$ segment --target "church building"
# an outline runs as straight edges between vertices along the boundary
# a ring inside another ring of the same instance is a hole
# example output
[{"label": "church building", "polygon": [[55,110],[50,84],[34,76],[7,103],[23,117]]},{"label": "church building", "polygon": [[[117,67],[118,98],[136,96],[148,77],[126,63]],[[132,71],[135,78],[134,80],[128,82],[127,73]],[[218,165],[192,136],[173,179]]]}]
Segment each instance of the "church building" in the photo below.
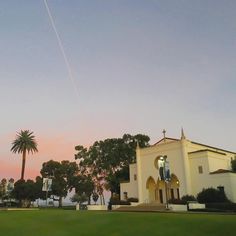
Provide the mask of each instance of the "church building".
[{"label": "church building", "polygon": [[[236,173],[233,173],[231,169],[231,160],[236,157],[236,153],[219,148],[191,141],[186,138],[182,129],[180,140],[178,139],[165,137],[165,130],[164,132],[164,138],[153,145],[145,148],[141,148],[137,144],[136,155],[136,163],[130,164],[129,168],[130,172],[130,178],[129,182],[122,182],[120,185],[120,192],[121,200],[124,200],[128,198],[138,198],[139,203],[166,203],[167,200],[174,199],[179,199],[185,195],[196,195],[205,188],[213,187],[224,191],[229,200],[236,203]],[[163,179],[163,174],[169,177]],[[165,164],[165,168],[163,171],[163,161]]]}]

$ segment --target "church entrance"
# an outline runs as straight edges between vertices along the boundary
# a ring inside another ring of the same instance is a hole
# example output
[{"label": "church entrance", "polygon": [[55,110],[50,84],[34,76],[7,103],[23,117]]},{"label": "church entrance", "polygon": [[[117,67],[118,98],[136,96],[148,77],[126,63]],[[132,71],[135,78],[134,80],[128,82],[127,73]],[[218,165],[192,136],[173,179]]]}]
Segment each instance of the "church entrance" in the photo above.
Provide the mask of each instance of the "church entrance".
[{"label": "church entrance", "polygon": [[158,193],[159,193],[158,195],[157,202],[162,204],[166,202],[165,199],[165,194],[166,196],[165,191],[165,182],[158,179],[157,184]]},{"label": "church entrance", "polygon": [[161,204],[165,203],[163,201],[163,193],[162,189],[159,189],[159,200]]},{"label": "church entrance", "polygon": [[180,199],[179,190],[179,181],[176,175],[172,174],[171,175],[171,180],[168,187],[169,187],[169,191],[168,189],[169,195],[169,199]]},{"label": "church entrance", "polygon": [[148,190],[148,202],[151,203],[156,201],[156,187],[155,180],[151,177],[149,177],[147,181],[146,186]]},{"label": "church entrance", "polygon": [[165,183],[165,181],[158,179],[157,182],[157,184],[153,178],[154,177],[149,177],[146,183],[146,187],[148,191],[148,200],[147,198],[148,203],[158,203],[163,204],[170,200],[175,199],[180,199],[179,190],[179,181],[176,175],[172,174],[171,173],[171,178],[169,182]]},{"label": "church entrance", "polygon": [[180,199],[179,190],[179,181],[176,175],[172,174],[171,177],[170,182],[164,183],[166,182],[159,179],[158,178],[157,185],[157,189],[158,195],[156,199],[156,202],[161,203],[165,203],[167,202],[166,198],[169,200],[167,201],[175,199]]}]

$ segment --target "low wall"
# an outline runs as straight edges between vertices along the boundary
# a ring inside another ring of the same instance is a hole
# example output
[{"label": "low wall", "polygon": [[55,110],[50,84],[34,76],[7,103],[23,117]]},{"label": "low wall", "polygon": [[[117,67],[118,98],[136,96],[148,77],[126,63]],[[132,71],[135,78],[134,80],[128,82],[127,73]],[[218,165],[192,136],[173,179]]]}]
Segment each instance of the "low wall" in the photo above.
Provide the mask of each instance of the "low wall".
[{"label": "low wall", "polygon": [[[87,205],[87,209],[85,210],[107,210],[107,206],[105,205]],[[76,210],[80,210],[80,204],[77,204],[76,206]]]},{"label": "low wall", "polygon": [[188,205],[183,205],[173,204],[169,204],[169,209],[175,211],[187,211],[189,208],[189,210],[196,209],[205,209],[205,204],[195,203],[188,203]]},{"label": "low wall", "polygon": [[131,202],[131,206],[137,206],[141,203],[138,202]]},{"label": "low wall", "polygon": [[99,210],[102,211],[100,210],[104,211],[107,210],[107,206],[105,205],[88,205],[87,208],[89,210]]},{"label": "low wall", "polygon": [[187,211],[187,205],[181,205],[173,204],[169,204],[169,209],[173,211]]},{"label": "low wall", "polygon": [[132,207],[134,205],[112,205],[112,210],[114,210],[121,207]]},{"label": "low wall", "polygon": [[188,204],[189,208],[190,209],[205,209],[205,204],[195,203],[190,203]]},{"label": "low wall", "polygon": [[112,205],[112,210],[114,210],[122,206],[123,205]]}]

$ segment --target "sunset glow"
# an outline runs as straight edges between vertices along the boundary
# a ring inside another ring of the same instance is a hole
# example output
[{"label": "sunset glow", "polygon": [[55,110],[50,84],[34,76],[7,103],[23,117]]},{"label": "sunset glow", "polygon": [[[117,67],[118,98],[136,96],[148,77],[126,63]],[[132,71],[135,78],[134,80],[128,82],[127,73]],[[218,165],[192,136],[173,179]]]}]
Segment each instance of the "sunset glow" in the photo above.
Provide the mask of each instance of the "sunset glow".
[{"label": "sunset glow", "polygon": [[67,160],[74,161],[75,145],[82,145],[88,147],[98,140],[114,137],[120,137],[125,133],[135,134],[140,133],[149,135],[153,144],[161,138],[163,129],[167,130],[166,137],[180,138],[182,126],[187,138],[230,150],[235,150],[236,84],[236,50],[235,43],[236,1],[141,1],[79,1],[75,0],[67,1],[48,0],[47,2],[54,20],[67,57],[73,82],[68,77],[68,67],[65,63],[43,1],[1,1],[0,26],[1,30],[0,59],[0,105],[1,109],[0,136],[0,178],[20,178],[21,155],[11,153],[11,144],[17,132],[26,129],[33,130],[38,144],[38,153],[27,156],[25,178],[33,178],[39,174],[43,162],[50,160]]}]

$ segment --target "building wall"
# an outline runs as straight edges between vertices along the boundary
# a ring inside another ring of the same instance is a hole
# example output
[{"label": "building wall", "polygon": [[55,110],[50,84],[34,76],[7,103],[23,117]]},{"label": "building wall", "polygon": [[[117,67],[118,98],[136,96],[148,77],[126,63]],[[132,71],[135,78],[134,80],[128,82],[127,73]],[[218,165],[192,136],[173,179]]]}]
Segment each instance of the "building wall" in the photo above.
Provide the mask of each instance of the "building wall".
[{"label": "building wall", "polygon": [[140,202],[148,202],[149,198],[149,191],[147,188],[147,181],[151,176],[157,183],[158,177],[158,170],[155,165],[155,160],[160,156],[167,156],[167,160],[169,161],[171,173],[175,174],[179,180],[180,186],[179,191],[180,189],[180,196],[185,195],[186,193],[186,188],[185,175],[181,145],[181,141],[172,141],[174,142],[169,142],[156,145],[151,147],[140,149],[140,155],[137,159],[139,183],[138,181],[139,195]]},{"label": "building wall", "polygon": [[[214,147],[209,146],[202,144],[198,144],[194,142],[188,140],[188,145],[187,143],[188,151],[188,152],[192,152],[206,149],[210,150],[217,154],[217,152],[226,154],[224,155],[227,160],[231,160],[231,158],[234,158],[235,154],[235,153],[229,151]],[[228,166],[229,168],[231,167],[229,166]]]},{"label": "building wall", "polygon": [[223,169],[230,170],[231,168],[231,159],[229,155],[225,155],[219,154],[213,152],[209,152],[208,154],[209,168],[209,172],[211,172],[215,171],[219,169]]},{"label": "building wall", "polygon": [[129,167],[129,172],[130,180],[129,182],[125,182],[120,184],[120,196],[121,200],[126,200],[125,197],[125,191],[127,194],[127,198],[133,197],[134,198],[138,198],[138,192],[137,175],[137,165],[136,163],[134,164],[130,164]]},{"label": "building wall", "polygon": [[[179,184],[179,190],[180,198],[184,195],[188,194],[195,195],[200,192],[203,188],[224,186],[226,194],[231,200],[236,202],[236,188],[232,186],[236,186],[236,174],[227,173],[223,174],[209,174],[219,169],[231,170],[231,158],[234,157],[235,153],[230,152],[205,145],[194,143],[184,138],[180,140],[168,139],[150,147],[144,148],[137,148],[136,153],[137,165],[135,164],[130,165],[130,183],[121,183],[121,199],[123,199],[123,192],[128,192],[128,197],[138,197],[140,203],[150,202],[150,195],[153,200],[153,193],[151,194],[149,190],[155,188],[153,181],[157,186],[159,174],[156,164],[156,160],[161,156],[167,156],[167,161],[169,161],[170,169],[171,173],[177,177]],[[147,180],[151,180],[150,185],[150,189],[147,185]],[[137,174],[137,181],[134,180],[134,174]],[[199,165],[202,169],[202,173],[199,173]]]},{"label": "building wall", "polygon": [[223,186],[225,191],[225,193],[229,200],[236,203],[236,187],[235,189],[236,183],[236,174],[234,173],[224,173],[220,174],[212,174],[209,176],[208,183],[208,187],[211,187],[216,188],[219,186]]},{"label": "building wall", "polygon": [[[209,183],[208,178],[209,180],[209,164],[208,159],[207,152],[198,152],[190,155],[189,154],[190,169],[191,177],[192,191],[192,195],[195,195],[201,191],[202,191],[202,189],[207,187]],[[202,173],[199,173],[199,167],[202,167]]]},{"label": "building wall", "polygon": [[[231,152],[230,152],[212,147],[198,144],[188,141],[188,149],[190,166],[191,180],[192,190],[192,194],[196,196],[203,188],[216,187],[220,184],[216,182],[222,177],[218,177],[215,181],[215,175],[210,175],[210,172],[213,172],[219,169],[231,170],[231,158],[235,155]],[[230,181],[222,181],[221,182],[228,186]],[[199,173],[199,166],[202,166],[203,173]],[[226,190],[229,191],[229,187],[226,187]],[[205,151],[199,151],[201,150],[207,150]]]}]

